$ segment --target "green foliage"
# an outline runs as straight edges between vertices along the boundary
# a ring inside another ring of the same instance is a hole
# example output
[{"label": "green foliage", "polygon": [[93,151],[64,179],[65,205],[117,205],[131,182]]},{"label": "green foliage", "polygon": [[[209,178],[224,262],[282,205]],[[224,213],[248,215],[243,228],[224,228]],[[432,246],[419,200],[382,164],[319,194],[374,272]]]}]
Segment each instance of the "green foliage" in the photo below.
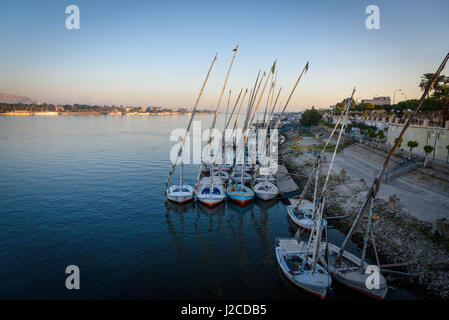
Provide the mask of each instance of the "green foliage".
[{"label": "green foliage", "polygon": [[[421,76],[421,80],[419,84],[419,86],[423,92],[431,82],[435,74],[433,73],[426,73]],[[434,87],[430,89],[435,91],[433,92],[436,92],[440,90],[442,84],[447,84],[449,81],[449,77],[447,77],[443,75],[439,75],[437,79],[435,81],[433,86]]]},{"label": "green foliage", "polygon": [[431,145],[427,145],[423,147],[424,151],[426,154],[430,154],[433,150],[434,149]]},{"label": "green foliage", "polygon": [[449,99],[449,85],[443,84],[436,88],[433,94],[433,97],[441,99]]},{"label": "green foliage", "polygon": [[371,127],[369,127],[367,132],[369,137],[371,138],[375,138],[377,135],[376,129]]},{"label": "green foliage", "polygon": [[349,133],[352,129],[353,125],[350,123],[346,125],[345,130],[345,131]]},{"label": "green foliage", "polygon": [[412,150],[412,149],[417,147],[419,144],[417,141],[408,141],[407,145],[410,149],[411,152]]},{"label": "green foliage", "polygon": [[377,137],[381,140],[383,140],[385,137],[384,131],[383,130],[379,130],[377,133]]},{"label": "green foliage", "polygon": [[[403,140],[401,137],[398,147],[401,147]],[[397,138],[394,140],[395,144],[396,144],[399,138],[400,137]]]},{"label": "green foliage", "polygon": [[300,122],[302,126],[310,126],[317,125],[320,121],[322,118],[321,112],[317,111],[313,106],[312,109],[309,109],[303,112]]}]

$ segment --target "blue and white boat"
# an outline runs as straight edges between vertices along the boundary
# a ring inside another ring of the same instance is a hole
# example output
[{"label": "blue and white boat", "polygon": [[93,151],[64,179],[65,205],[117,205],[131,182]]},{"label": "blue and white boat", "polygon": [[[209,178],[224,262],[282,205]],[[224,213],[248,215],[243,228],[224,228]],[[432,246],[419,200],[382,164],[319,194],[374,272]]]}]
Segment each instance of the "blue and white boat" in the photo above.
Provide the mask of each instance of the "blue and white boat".
[{"label": "blue and white boat", "polygon": [[243,184],[234,184],[230,186],[229,186],[227,190],[227,194],[229,198],[229,199],[242,205],[246,205],[247,204],[253,200],[255,195],[253,191],[248,187]]}]

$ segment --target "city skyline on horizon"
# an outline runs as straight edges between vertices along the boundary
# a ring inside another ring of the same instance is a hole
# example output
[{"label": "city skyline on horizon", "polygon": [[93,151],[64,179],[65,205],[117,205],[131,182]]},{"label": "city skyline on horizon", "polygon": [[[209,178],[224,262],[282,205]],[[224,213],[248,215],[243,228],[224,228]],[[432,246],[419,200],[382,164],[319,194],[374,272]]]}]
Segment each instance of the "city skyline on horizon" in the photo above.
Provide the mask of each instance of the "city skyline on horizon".
[{"label": "city skyline on horizon", "polygon": [[[3,1],[0,5],[0,32],[5,49],[0,52],[0,69],[4,76],[0,80],[0,92],[27,96],[34,100],[55,104],[77,104],[131,106],[192,107],[213,57],[218,50],[218,57],[200,104],[199,109],[215,109],[235,45],[240,46],[221,106],[221,113],[226,106],[228,90],[232,90],[231,103],[235,100],[241,88],[251,88],[259,70],[268,71],[275,58],[278,63],[278,86],[283,87],[279,102],[284,103],[300,71],[309,60],[310,67],[294,95],[287,111],[301,111],[309,107],[327,108],[349,96],[353,87],[358,88],[354,98],[359,101],[377,96],[389,96],[393,102],[394,90],[403,89],[396,96],[396,101],[419,98],[421,94],[418,84],[422,74],[433,72],[448,49],[444,45],[449,23],[445,16],[449,9],[448,1],[434,1],[424,4],[417,1],[398,1],[391,3],[384,1],[347,1],[338,4],[331,1],[323,1],[318,4],[285,1],[275,6],[267,2],[226,3],[164,4],[153,2],[97,2],[75,1],[66,4],[50,1],[31,3],[20,1]],[[65,8],[72,3],[79,7],[81,26],[79,30],[67,30],[64,25],[66,17]],[[380,12],[380,30],[370,30],[365,27],[365,8],[371,4],[378,5]]]}]

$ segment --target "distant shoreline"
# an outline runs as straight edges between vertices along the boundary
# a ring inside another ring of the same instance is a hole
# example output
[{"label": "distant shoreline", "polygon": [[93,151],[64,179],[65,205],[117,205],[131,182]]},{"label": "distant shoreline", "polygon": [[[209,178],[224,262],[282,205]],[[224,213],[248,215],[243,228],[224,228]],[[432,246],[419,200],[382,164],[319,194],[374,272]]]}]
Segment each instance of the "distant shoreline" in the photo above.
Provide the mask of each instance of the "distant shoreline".
[{"label": "distant shoreline", "polygon": [[[147,112],[119,112],[121,111],[113,112],[98,112],[94,111],[84,112],[68,112],[70,111],[65,112],[45,111],[40,112],[38,111],[25,111],[19,110],[21,111],[7,112],[0,112],[0,116],[53,116],[76,115],[100,115],[123,116],[156,116],[179,115],[191,115],[192,112]],[[213,112],[200,111],[196,111],[197,114],[209,114]]]}]

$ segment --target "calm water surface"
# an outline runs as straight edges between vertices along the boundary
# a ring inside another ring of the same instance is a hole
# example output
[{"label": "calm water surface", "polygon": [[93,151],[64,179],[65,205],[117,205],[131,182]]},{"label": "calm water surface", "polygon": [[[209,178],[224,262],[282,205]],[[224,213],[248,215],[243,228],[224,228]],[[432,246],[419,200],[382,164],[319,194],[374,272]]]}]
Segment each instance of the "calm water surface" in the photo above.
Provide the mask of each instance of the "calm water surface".
[{"label": "calm water surface", "polygon": [[[294,232],[287,219],[286,205],[281,202],[256,202],[244,209],[227,202],[212,210],[193,202],[182,207],[165,203],[164,192],[167,175],[171,165],[169,158],[170,150],[173,145],[169,140],[171,129],[186,127],[188,116],[141,117],[89,116],[76,115],[52,117],[0,117],[0,298],[39,299],[118,299],[122,298],[167,299],[207,299],[234,298],[257,299],[315,299],[289,283],[280,273],[275,262],[274,241],[275,237],[292,237]],[[81,272],[81,290],[66,290],[65,285],[65,267],[72,264],[77,265]],[[329,299],[363,298],[337,285]],[[194,184],[198,165],[190,165],[185,168],[186,183]],[[407,292],[397,288],[389,292],[389,298],[414,298]],[[339,244],[344,236],[336,230],[330,230],[330,239]],[[203,129],[209,126],[212,119],[210,115],[200,115]],[[353,245],[352,250],[359,250]]]}]

